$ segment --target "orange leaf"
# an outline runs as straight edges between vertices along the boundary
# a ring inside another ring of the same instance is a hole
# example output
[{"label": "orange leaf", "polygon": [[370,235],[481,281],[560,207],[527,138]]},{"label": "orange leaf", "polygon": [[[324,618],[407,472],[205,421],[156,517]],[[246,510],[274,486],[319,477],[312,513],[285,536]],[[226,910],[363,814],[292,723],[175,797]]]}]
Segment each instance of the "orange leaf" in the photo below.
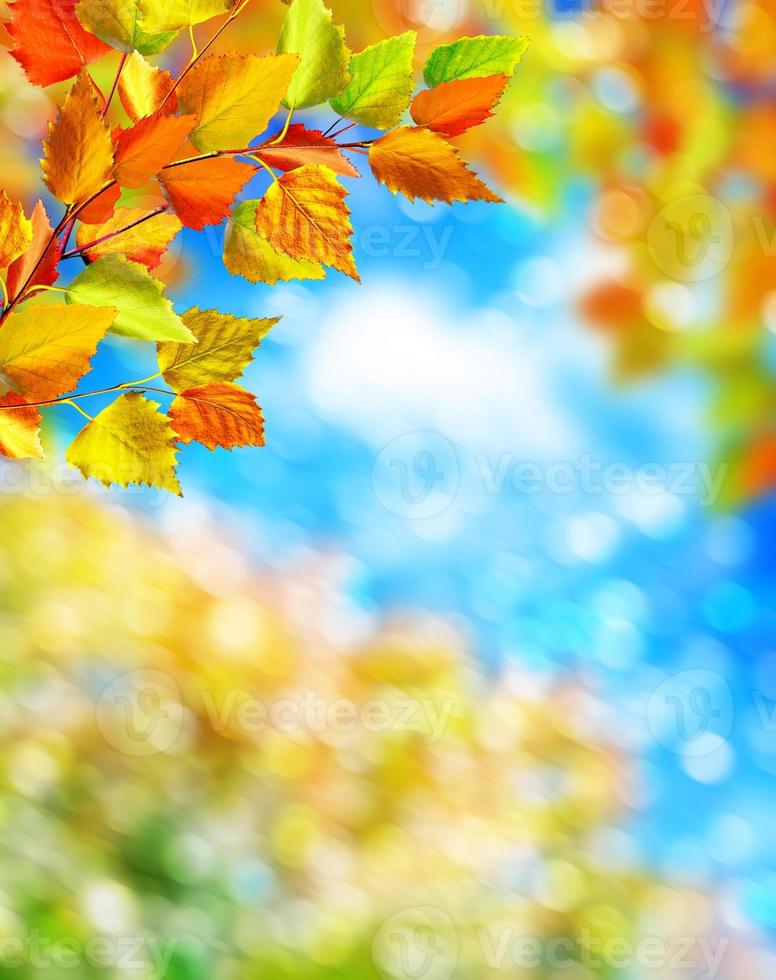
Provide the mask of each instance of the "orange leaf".
[{"label": "orange leaf", "polygon": [[16,44],[11,54],[21,66],[32,83],[39,86],[47,86],[76,76],[85,65],[112,49],[82,27],[75,14],[76,0],[16,0],[10,7],[12,21],[5,26]]},{"label": "orange leaf", "polygon": [[497,203],[502,202],[466,165],[455,148],[438,134],[423,128],[403,127],[390,132],[371,145],[369,161],[376,178],[394,193],[400,192],[413,202],[418,197],[430,203],[436,200],[448,202],[478,200]]},{"label": "orange leaf", "polygon": [[457,136],[469,129],[480,124],[493,115],[492,110],[501,97],[509,80],[509,76],[501,74],[480,78],[467,78],[442,83],[429,90],[419,92],[411,104],[411,114],[414,121],[448,137]]},{"label": "orange leaf", "polygon": [[53,230],[43,204],[39,199],[32,213],[32,241],[26,252],[10,265],[7,276],[6,285],[10,297],[14,299],[26,285],[50,285],[56,282],[58,258],[56,242],[53,238]]},{"label": "orange leaf", "polygon": [[306,165],[283,175],[269,187],[257,210],[256,227],[275,249],[296,259],[322,263],[333,267],[360,282],[352,253],[350,211],[345,202],[347,192],[337,181],[333,172],[324,166]]},{"label": "orange leaf", "polygon": [[[104,255],[120,254],[133,261],[141,262],[150,270],[157,267],[170,243],[182,228],[180,220],[174,215],[161,213],[125,231],[119,232],[148,213],[144,208],[117,208],[112,217],[104,223],[81,224],[77,233],[77,244],[81,249],[93,242],[100,242],[83,252],[91,262]],[[98,241],[108,235],[113,236],[105,241]]]},{"label": "orange leaf", "polygon": [[113,163],[113,148],[109,130],[104,120],[88,73],[84,70],[67,96],[55,122],[49,124],[49,137],[44,143],[43,173],[46,184],[53,195],[66,204],[84,200],[100,189],[109,179]]},{"label": "orange leaf", "polygon": [[118,185],[113,184],[100,194],[84,208],[79,211],[79,220],[88,223],[99,223],[108,221],[113,214],[117,203],[121,195],[121,189]]},{"label": "orange leaf", "polygon": [[254,395],[235,384],[212,383],[184,391],[172,403],[168,412],[172,427],[182,443],[199,442],[212,450],[218,447],[229,449],[240,446],[264,446],[264,420]]},{"label": "orange leaf", "polygon": [[[119,82],[118,92],[121,102],[128,116],[135,122],[158,111],[173,84],[173,78],[170,73],[153,66],[137,51],[133,51],[125,63]],[[177,93],[173,93],[164,103],[162,112],[175,113],[177,109]]]},{"label": "orange leaf", "polygon": [[337,146],[336,141],[323,135],[319,130],[307,130],[303,124],[295,124],[290,126],[282,142],[274,145],[268,143],[256,149],[256,155],[277,170],[289,171],[308,164],[326,165],[337,174],[348,177],[360,177],[358,170],[354,167]]},{"label": "orange leaf", "polygon": [[222,157],[167,167],[162,173],[161,182],[166,195],[183,224],[195,230],[200,230],[207,225],[218,224],[228,213],[234,197],[255,173],[255,168],[251,165]]},{"label": "orange leaf", "polygon": [[5,268],[22,255],[28,248],[32,239],[32,224],[26,217],[22,205],[17,202],[11,202],[4,191],[0,190],[0,268]]},{"label": "orange leaf", "polygon": [[9,392],[0,398],[0,454],[14,459],[33,458],[39,459],[44,456],[39,436],[41,417],[37,407],[28,406],[25,400],[13,392]]},{"label": "orange leaf", "polygon": [[178,116],[154,115],[142,119],[131,128],[121,131],[116,142],[114,175],[120,185],[130,188],[139,188],[171,161],[197,121],[195,116]]}]

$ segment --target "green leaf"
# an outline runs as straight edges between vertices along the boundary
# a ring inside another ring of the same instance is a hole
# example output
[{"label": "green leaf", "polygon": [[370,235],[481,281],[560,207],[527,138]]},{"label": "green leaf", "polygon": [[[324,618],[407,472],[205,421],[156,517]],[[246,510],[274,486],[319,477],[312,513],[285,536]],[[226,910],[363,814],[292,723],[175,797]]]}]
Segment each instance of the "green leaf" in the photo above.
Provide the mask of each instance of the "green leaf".
[{"label": "green leaf", "polygon": [[511,76],[529,44],[529,38],[508,36],[481,36],[464,38],[454,43],[438,47],[430,56],[424,69],[424,78],[429,86],[464,78],[483,77],[499,74]]},{"label": "green leaf", "polygon": [[409,104],[414,86],[413,65],[416,37],[416,31],[409,31],[373,45],[353,56],[350,63],[351,81],[343,92],[330,101],[332,108],[341,115],[365,125],[382,129],[389,129],[397,126]]},{"label": "green leaf", "polygon": [[79,0],[76,10],[76,14],[83,27],[105,43],[119,50],[128,52],[134,50],[142,54],[155,54],[165,49],[176,36],[176,31],[157,34],[149,33],[141,27],[139,0]]},{"label": "green leaf", "polygon": [[67,288],[66,302],[103,307],[114,307],[118,312],[111,330],[115,333],[136,339],[157,341],[161,340],[194,343],[195,338],[174,311],[171,303],[163,294],[163,283],[151,276],[144,265],[128,260],[123,255],[114,254],[100,258],[81,272]]},{"label": "green leaf", "polygon": [[300,57],[300,62],[289,87],[284,103],[288,107],[299,109],[322,104],[339,94],[349,82],[348,63],[351,55],[344,41],[344,28],[333,23],[332,14],[321,0],[292,0],[281,31],[277,53],[297,53]]},{"label": "green leaf", "polygon": [[143,28],[150,33],[156,33],[172,31],[200,23],[226,12],[230,5],[229,0],[161,0],[139,0]]},{"label": "green leaf", "polygon": [[260,201],[250,200],[239,204],[234,210],[226,231],[223,259],[227,270],[234,275],[240,275],[254,283],[261,282],[273,285],[279,281],[314,279],[325,279],[325,269],[318,263],[305,260],[298,260],[277,252],[263,236],[258,233],[256,225],[256,214]]}]

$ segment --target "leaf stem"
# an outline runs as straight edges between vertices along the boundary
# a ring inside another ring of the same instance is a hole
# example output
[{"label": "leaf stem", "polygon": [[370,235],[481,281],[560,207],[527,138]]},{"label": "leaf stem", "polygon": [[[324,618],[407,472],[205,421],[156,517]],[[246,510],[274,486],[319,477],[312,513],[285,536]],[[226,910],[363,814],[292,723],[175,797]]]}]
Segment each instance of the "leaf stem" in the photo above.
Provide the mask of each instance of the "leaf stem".
[{"label": "leaf stem", "polygon": [[70,399],[63,399],[60,403],[64,405],[69,405],[77,411],[89,421],[94,421],[94,417],[81,408],[74,400]]},{"label": "leaf stem", "polygon": [[[74,403],[75,401],[96,396],[124,392],[130,389],[141,391],[150,391],[168,396],[175,397],[176,393],[170,390],[149,386],[142,382],[128,382],[121,384],[89,392],[56,397],[51,399],[34,402],[23,402],[17,405],[0,405],[0,412],[33,407],[39,408],[65,404],[78,408]],[[160,375],[155,375],[145,380],[151,380]]]}]

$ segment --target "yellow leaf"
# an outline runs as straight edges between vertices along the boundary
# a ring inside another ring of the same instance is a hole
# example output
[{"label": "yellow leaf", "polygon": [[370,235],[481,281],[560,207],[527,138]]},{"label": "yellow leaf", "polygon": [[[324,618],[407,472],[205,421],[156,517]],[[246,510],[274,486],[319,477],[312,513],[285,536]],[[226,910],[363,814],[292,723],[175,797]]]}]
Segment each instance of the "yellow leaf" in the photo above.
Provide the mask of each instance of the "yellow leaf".
[{"label": "yellow leaf", "polygon": [[14,391],[29,401],[41,401],[56,398],[74,389],[80,379],[89,369],[90,360],[115,317],[116,309],[87,306],[39,305],[12,312],[0,330],[0,373],[6,377]]},{"label": "yellow leaf", "polygon": [[113,164],[113,148],[108,127],[104,120],[88,72],[83,70],[73,88],[66,98],[55,123],[49,123],[49,137],[44,143],[43,175],[45,182],[52,194],[65,204],[83,201],[101,188],[109,179]]},{"label": "yellow leaf", "polygon": [[186,75],[178,89],[179,102],[183,111],[197,116],[199,121],[190,138],[199,150],[237,149],[247,146],[251,139],[263,132],[279,105],[298,63],[297,55],[258,56],[231,53],[203,59]]},{"label": "yellow leaf", "polygon": [[223,258],[227,270],[233,275],[239,275],[254,283],[261,282],[273,285],[280,281],[313,279],[318,280],[325,278],[325,270],[320,264],[302,260],[296,260],[275,250],[263,235],[259,234],[256,225],[256,212],[261,202],[255,200],[243,201],[234,209],[226,230]]},{"label": "yellow leaf", "polygon": [[[150,270],[158,266],[164,253],[182,227],[180,220],[173,214],[161,213],[125,231],[120,231],[148,214],[146,208],[117,208],[109,220],[100,224],[80,224],[77,234],[78,248],[83,249],[85,256],[92,262],[104,255],[121,254],[130,260],[143,263]],[[113,235],[103,242],[98,240]]]},{"label": "yellow leaf", "polygon": [[181,490],[175,474],[176,457],[175,438],[167,418],[158,412],[158,403],[147,400],[139,393],[129,393],[118,398],[92,420],[77,436],[67,451],[66,457],[69,464],[80,470],[84,478],[94,477],[107,486],[114,484],[126,487],[130,484],[147,484],[181,495]]},{"label": "yellow leaf", "polygon": [[[135,122],[156,112],[172,87],[173,79],[169,72],[162,70],[151,65],[136,49],[127,58],[119,80],[119,96],[122,104],[129,117]],[[177,94],[173,93],[165,102],[164,111],[175,112],[177,108]]]},{"label": "yellow leaf", "polygon": [[197,344],[159,343],[157,347],[160,370],[166,382],[177,392],[216,382],[231,382],[239,376],[251,360],[254,349],[280,318],[247,319],[219,313],[214,310],[201,311],[195,306],[182,316],[183,321],[197,340]]},{"label": "yellow leaf", "polygon": [[4,191],[0,190],[0,268],[5,268],[26,251],[32,241],[33,230],[31,221],[26,218],[21,204],[17,202],[11,202]]},{"label": "yellow leaf", "polygon": [[212,450],[218,447],[230,449],[240,446],[264,446],[264,420],[254,395],[239,386],[233,384],[213,383],[184,391],[173,402],[168,411],[171,423],[181,442],[186,443],[197,441]]},{"label": "yellow leaf", "polygon": [[256,217],[257,229],[275,249],[297,260],[312,260],[332,267],[359,281],[350,240],[353,230],[350,221],[350,211],[345,202],[347,192],[338,182],[335,175],[328,167],[308,165],[285,174],[271,185],[257,209]]},{"label": "yellow leaf", "polygon": [[7,392],[0,400],[0,454],[15,459],[32,458],[39,459],[44,457],[39,435],[41,417],[37,408],[27,405],[24,399],[12,392]]},{"label": "yellow leaf", "polygon": [[452,203],[458,201],[480,200],[497,203],[502,202],[466,165],[459,155],[458,150],[436,133],[423,128],[403,127],[390,132],[374,143],[370,148],[369,161],[376,178],[394,193],[400,192],[412,201],[418,198],[430,203],[436,200]]}]

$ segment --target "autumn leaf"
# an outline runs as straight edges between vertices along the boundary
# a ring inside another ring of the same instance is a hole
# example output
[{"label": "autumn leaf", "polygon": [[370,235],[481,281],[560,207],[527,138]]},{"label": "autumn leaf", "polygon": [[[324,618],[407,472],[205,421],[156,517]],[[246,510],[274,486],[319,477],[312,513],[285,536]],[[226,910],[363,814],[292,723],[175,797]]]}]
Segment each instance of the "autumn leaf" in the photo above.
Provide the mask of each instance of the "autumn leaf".
[{"label": "autumn leaf", "polygon": [[369,161],[376,178],[394,193],[400,192],[412,201],[418,197],[430,203],[436,200],[448,202],[478,200],[497,202],[501,200],[469,170],[456,149],[439,135],[424,128],[405,127],[389,132],[370,147]]},{"label": "autumn leaf", "polygon": [[109,129],[102,117],[102,113],[88,73],[84,70],[79,76],[73,88],[66,98],[55,122],[49,124],[49,135],[44,144],[43,174],[45,182],[52,194],[65,204],[83,201],[101,188],[109,179],[113,163],[113,149]]},{"label": "autumn leaf", "polygon": [[163,190],[181,221],[188,227],[199,230],[208,225],[219,224],[228,214],[234,197],[255,174],[255,167],[226,157],[222,157],[167,167],[160,176]]},{"label": "autumn leaf", "polygon": [[115,157],[114,176],[120,185],[130,188],[140,188],[173,159],[181,145],[191,132],[197,121],[196,116],[178,116],[154,115],[142,119],[131,128],[121,131],[115,143]]},{"label": "autumn leaf", "polygon": [[0,330],[0,371],[8,380],[14,391],[29,401],[40,401],[56,398],[74,389],[82,376],[88,371],[90,360],[116,315],[115,309],[90,306],[30,306],[9,315]]},{"label": "autumn leaf", "polygon": [[350,60],[350,53],[344,42],[344,29],[333,23],[332,13],[321,0],[292,0],[282,28],[277,49],[279,53],[294,53],[299,55],[300,61],[283,103],[288,107],[299,109],[322,104],[338,95],[347,86],[349,79],[348,64]]},{"label": "autumn leaf", "polygon": [[493,115],[493,109],[501,97],[509,80],[508,75],[495,75],[484,78],[467,78],[440,84],[434,88],[418,93],[412,103],[411,114],[415,122],[448,137],[454,137],[482,123]]},{"label": "autumn leaf", "polygon": [[374,44],[351,58],[349,69],[352,77],[345,90],[331,100],[331,106],[340,115],[374,128],[389,129],[399,124],[402,116],[409,105],[414,86],[413,62],[417,35],[415,31],[409,31]]},{"label": "autumn leaf", "polygon": [[11,202],[4,191],[0,190],[0,268],[6,268],[26,251],[32,241],[33,233],[32,222],[26,218],[22,205],[17,202]]},{"label": "autumn leaf", "polygon": [[121,189],[117,184],[112,184],[87,204],[79,209],[79,220],[86,223],[97,224],[109,221],[115,212],[115,207],[121,196]]},{"label": "autumn leaf", "polygon": [[43,203],[39,200],[33,210],[31,221],[32,229],[32,239],[27,251],[14,261],[9,267],[6,282],[6,287],[10,297],[14,299],[26,285],[51,285],[57,280],[58,254],[52,228]]},{"label": "autumn leaf", "polygon": [[240,203],[234,210],[226,230],[223,260],[226,268],[232,275],[240,275],[252,283],[261,282],[273,285],[279,281],[314,279],[325,279],[325,270],[320,264],[304,260],[296,260],[275,250],[263,235],[259,234],[256,225],[256,212],[260,202],[254,200]]},{"label": "autumn leaf", "polygon": [[139,5],[139,0],[78,0],[76,11],[78,19],[86,29],[112,47],[125,52],[137,51],[142,54],[155,54],[165,49],[175,37],[176,30],[157,34],[148,33],[142,26]]},{"label": "autumn leaf", "polygon": [[530,40],[526,37],[500,36],[480,36],[463,38],[450,44],[440,46],[433,51],[424,68],[424,77],[427,84],[432,87],[458,79],[489,76],[500,74],[511,76],[527,48]]},{"label": "autumn leaf", "polygon": [[265,318],[259,319],[239,318],[212,310],[200,310],[195,307],[183,314],[183,321],[197,340],[196,344],[159,343],[157,347],[159,367],[164,379],[178,393],[207,384],[232,382],[240,376],[252,358],[253,351],[280,318]]},{"label": "autumn leaf", "polygon": [[[77,232],[77,246],[84,251],[84,256],[92,262],[104,255],[120,254],[133,261],[143,263],[150,271],[158,266],[164,253],[182,227],[181,221],[174,215],[167,213],[160,213],[136,226],[124,231],[119,231],[148,214],[145,208],[117,208],[113,216],[106,222],[99,224],[81,224]],[[86,246],[96,242],[91,248]]]},{"label": "autumn leaf", "polygon": [[196,25],[229,10],[230,0],[163,0],[140,0],[142,27],[150,33],[159,33],[178,30],[191,25]]},{"label": "autumn leaf", "polygon": [[325,136],[318,130],[309,130],[302,124],[295,124],[290,126],[281,143],[268,142],[254,151],[256,155],[276,170],[289,171],[308,164],[326,165],[338,175],[348,177],[360,177],[359,172],[342,153],[334,139]]},{"label": "autumn leaf", "polygon": [[78,303],[116,308],[116,315],[111,328],[113,333],[141,340],[172,340],[193,344],[194,338],[174,310],[171,303],[163,294],[164,284],[151,276],[145,266],[116,253],[100,258],[80,272],[67,288],[66,299],[68,303]]},{"label": "autumn leaf", "polygon": [[202,59],[185,77],[177,90],[182,111],[195,115],[199,121],[191,136],[191,141],[201,151],[242,148],[265,129],[280,103],[298,63],[296,55],[259,56],[231,53]]},{"label": "autumn leaf", "polygon": [[172,75],[168,72],[152,66],[138,51],[132,51],[125,63],[119,81],[118,90],[121,103],[128,115],[134,122],[151,115],[159,110],[164,101],[163,110],[170,113],[176,112],[178,103],[176,91],[168,96],[174,82]]},{"label": "autumn leaf", "polygon": [[175,438],[167,418],[158,411],[158,403],[145,399],[140,393],[129,393],[119,397],[93,419],[77,436],[66,452],[67,462],[79,470],[84,478],[94,477],[108,487],[113,483],[125,487],[131,484],[146,484],[164,489],[181,496],[181,490],[175,474],[176,457]]},{"label": "autumn leaf", "polygon": [[350,240],[353,230],[350,221],[350,211],[345,202],[347,193],[327,167],[308,165],[285,174],[269,187],[257,210],[256,216],[257,230],[264,235],[274,248],[298,260],[310,260],[330,266],[359,281]]},{"label": "autumn leaf", "polygon": [[173,428],[182,443],[198,442],[213,450],[219,447],[229,449],[242,446],[264,446],[264,420],[254,395],[237,385],[220,383],[212,383],[183,391],[171,404],[168,413]]},{"label": "autumn leaf", "polygon": [[37,408],[27,405],[25,400],[13,392],[8,392],[0,398],[0,454],[13,459],[33,458],[38,459],[43,458],[43,450],[40,442],[39,431],[41,423],[41,417]]},{"label": "autumn leaf", "polygon": [[109,51],[109,47],[96,37],[84,30],[75,13],[75,0],[16,0],[10,6],[11,20],[6,27],[15,44],[11,54],[21,66],[31,83],[44,87],[66,80],[78,74],[83,67]]}]

